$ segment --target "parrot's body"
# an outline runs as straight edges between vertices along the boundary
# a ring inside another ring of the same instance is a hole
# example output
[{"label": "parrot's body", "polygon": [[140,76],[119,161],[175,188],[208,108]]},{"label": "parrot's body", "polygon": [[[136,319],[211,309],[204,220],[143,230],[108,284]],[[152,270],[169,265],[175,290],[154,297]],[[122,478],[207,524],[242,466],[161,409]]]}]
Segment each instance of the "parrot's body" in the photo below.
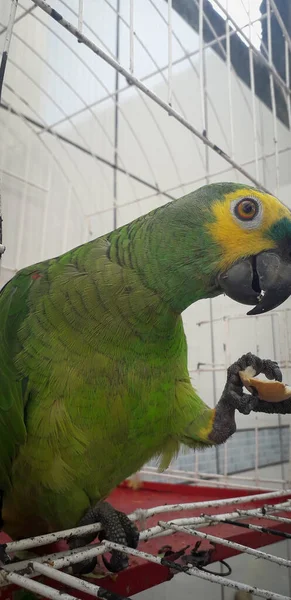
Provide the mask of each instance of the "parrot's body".
[{"label": "parrot's body", "polygon": [[[187,368],[187,347],[181,316],[183,310],[198,299],[215,296],[222,291],[217,285],[217,275],[243,257],[270,250],[277,245],[271,233],[275,227],[278,236],[291,235],[290,211],[272,197],[246,187],[233,184],[220,184],[204,188],[157,210],[119,229],[56,258],[22,270],[3,288],[0,297],[0,488],[4,493],[3,512],[4,530],[15,539],[77,525],[88,508],[108,494],[118,483],[136,471],[155,454],[161,456],[161,466],[165,468],[182,443],[194,447],[223,442],[233,431],[225,430],[221,416],[219,433],[214,434],[215,411],[204,404],[192,387]],[[240,231],[229,209],[233,200],[250,195],[264,205],[265,213],[259,230]]]},{"label": "parrot's body", "polygon": [[[66,254],[61,258],[39,264],[18,274],[3,292],[3,305],[9,306],[10,326],[17,327],[16,351],[6,373],[16,393],[19,404],[1,415],[10,443],[22,443],[12,465],[1,463],[1,485],[7,487],[12,473],[13,487],[4,504],[3,516],[8,532],[14,536],[38,533],[48,528],[57,529],[75,525],[91,503],[104,496],[123,479],[139,468],[153,455],[178,449],[175,437],[195,416],[187,367],[186,343],[180,316],[167,308],[153,292],[145,287],[134,272],[110,261],[107,255],[108,241],[102,238]],[[38,522],[39,502],[43,507],[47,523]],[[208,416],[209,410],[197,399],[197,419],[203,407]],[[29,374],[27,381],[17,381],[18,373]],[[9,429],[12,409],[14,426],[19,430]],[[13,339],[7,324],[10,344]],[[7,441],[1,452],[2,457],[7,447]],[[187,386],[190,393],[188,409]]]}]

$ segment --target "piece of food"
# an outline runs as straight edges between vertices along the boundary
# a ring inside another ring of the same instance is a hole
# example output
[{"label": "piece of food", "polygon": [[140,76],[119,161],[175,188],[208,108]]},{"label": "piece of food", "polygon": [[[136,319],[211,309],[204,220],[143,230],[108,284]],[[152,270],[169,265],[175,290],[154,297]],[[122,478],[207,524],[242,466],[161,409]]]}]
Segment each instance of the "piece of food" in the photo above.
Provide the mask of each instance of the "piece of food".
[{"label": "piece of food", "polygon": [[259,379],[255,377],[255,370],[251,367],[247,367],[244,371],[240,371],[239,374],[242,382],[246,389],[252,393],[254,388],[258,394],[259,398],[268,402],[280,402],[287,399],[291,397],[291,388],[286,384],[282,382],[276,381],[268,381]]}]

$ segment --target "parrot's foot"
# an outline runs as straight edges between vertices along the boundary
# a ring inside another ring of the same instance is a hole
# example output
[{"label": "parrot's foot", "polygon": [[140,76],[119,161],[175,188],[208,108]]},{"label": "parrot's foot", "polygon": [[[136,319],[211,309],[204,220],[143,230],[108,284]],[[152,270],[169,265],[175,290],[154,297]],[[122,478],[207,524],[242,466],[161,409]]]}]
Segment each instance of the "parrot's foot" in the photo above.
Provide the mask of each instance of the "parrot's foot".
[{"label": "parrot's foot", "polygon": [[247,415],[252,411],[261,412],[283,414],[291,413],[291,399],[282,402],[272,403],[260,400],[256,392],[249,394],[244,393],[243,386],[239,373],[250,366],[254,369],[256,375],[263,373],[268,379],[273,380],[282,381],[282,376],[280,368],[276,362],[269,360],[263,360],[253,354],[249,353],[243,356],[229,367],[227,373],[227,381],[221,397],[214,411],[214,419],[212,429],[209,435],[209,441],[215,444],[219,444],[223,443],[236,431],[235,414],[236,409],[241,413]]},{"label": "parrot's foot", "polygon": [[11,560],[7,554],[6,551],[6,544],[0,544],[0,565],[5,565],[10,563],[11,561]]},{"label": "parrot's foot", "polygon": [[245,394],[243,391],[243,385],[239,375],[239,371],[243,371],[250,365],[255,371],[255,375],[262,373],[269,379],[272,380],[282,381],[282,373],[277,363],[270,360],[263,360],[256,356],[250,353],[244,355],[229,367],[227,373],[227,382],[222,395],[221,402],[226,403],[243,414],[249,414],[252,410],[256,410],[259,402],[260,402],[258,396],[253,394]]},{"label": "parrot's foot", "polygon": [[[100,522],[102,526],[102,530],[98,536],[100,541],[106,540],[134,548],[138,547],[139,533],[134,523],[130,521],[127,515],[115,509],[106,502],[99,502],[94,508],[90,508],[81,520],[78,526],[83,526]],[[114,550],[109,562],[102,556],[106,568],[114,573],[125,569],[128,565],[128,557],[125,553]],[[73,570],[74,574],[81,574],[90,573],[95,567],[97,563],[97,558],[93,558],[74,565]],[[93,534],[84,536],[71,538],[69,544],[71,549],[80,547],[91,542],[95,539],[96,534]]]}]

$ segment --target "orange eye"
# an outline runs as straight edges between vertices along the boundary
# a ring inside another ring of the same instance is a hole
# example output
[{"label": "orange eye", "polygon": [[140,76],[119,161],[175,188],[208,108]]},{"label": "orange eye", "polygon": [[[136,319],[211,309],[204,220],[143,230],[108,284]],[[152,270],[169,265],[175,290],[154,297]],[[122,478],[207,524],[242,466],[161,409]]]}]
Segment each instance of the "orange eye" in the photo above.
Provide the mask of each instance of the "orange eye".
[{"label": "orange eye", "polygon": [[253,219],[258,213],[258,205],[256,201],[254,199],[250,198],[246,198],[237,203],[234,210],[235,214],[240,220],[249,221]]}]

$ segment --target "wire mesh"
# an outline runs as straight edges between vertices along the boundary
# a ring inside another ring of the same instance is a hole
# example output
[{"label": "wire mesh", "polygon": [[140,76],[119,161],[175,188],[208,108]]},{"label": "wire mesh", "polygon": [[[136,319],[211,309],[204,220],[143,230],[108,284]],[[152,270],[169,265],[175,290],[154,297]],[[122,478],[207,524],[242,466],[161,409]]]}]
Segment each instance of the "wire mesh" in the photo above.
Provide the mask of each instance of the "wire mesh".
[{"label": "wire mesh", "polygon": [[[129,515],[130,520],[142,523],[140,542],[155,538],[168,536],[174,532],[187,534],[191,546],[191,535],[208,541],[215,545],[221,545],[231,551],[243,553],[287,568],[291,567],[291,561],[256,548],[252,548],[222,535],[219,524],[230,522],[237,526],[242,526],[255,531],[264,531],[280,539],[291,537],[291,519],[288,515],[291,510],[290,490],[286,490],[282,499],[282,491],[254,494],[243,497],[243,504],[250,503],[260,504],[260,507],[241,510],[242,497],[180,504],[155,506],[149,509],[138,509]],[[99,556],[113,549],[118,550],[147,562],[169,568],[172,574],[183,573],[194,576],[238,590],[247,591],[260,597],[275,600],[282,600],[288,597],[260,588],[247,585],[204,570],[212,561],[208,558],[204,564],[197,564],[195,552],[185,553],[190,546],[184,547],[185,551],[166,555],[156,555],[142,550],[129,548],[103,539],[102,543],[93,542],[90,546],[73,550],[67,550],[5,565],[0,572],[0,588],[13,584],[54,600],[59,597],[59,591],[48,585],[47,581],[56,582],[64,586],[69,593],[61,591],[67,598],[78,597],[70,594],[79,591],[103,598],[119,599],[124,598],[118,591],[109,591],[101,585],[97,585],[89,581],[72,576],[69,571],[71,566],[87,558]],[[69,540],[72,535],[94,533],[100,530],[100,523],[14,542],[7,543],[6,550],[8,554],[31,549],[53,543],[63,539]],[[156,515],[165,515],[179,513],[179,519],[158,520],[156,525],[146,529],[146,520]],[[198,527],[208,528],[215,523],[214,532],[202,531]],[[201,511],[200,516],[192,517],[187,515],[195,510]],[[46,583],[35,580],[40,574],[46,576]],[[254,517],[262,522],[261,526],[251,523]],[[215,514],[205,514],[204,510],[215,509]],[[232,512],[223,512],[224,507],[232,508]],[[275,524],[270,529],[270,522]],[[289,531],[283,530],[289,527]]]},{"label": "wire mesh", "polygon": [[[288,162],[290,149],[290,33],[275,0],[267,0],[265,14],[253,13],[255,3],[241,1],[245,18],[239,25],[233,15],[233,2],[194,0],[192,29],[188,22],[186,31],[178,1],[145,2],[161,36],[164,27],[164,53],[151,44],[140,25],[137,2],[129,0],[126,10],[119,4],[104,0],[104,14],[109,19],[113,33],[112,39],[105,39],[85,0],[68,4],[62,0],[55,0],[52,7],[43,0],[12,1],[9,21],[0,23],[0,35],[4,36],[7,67],[1,70],[1,129],[5,133],[1,146],[1,171],[4,182],[4,198],[19,182],[21,203],[18,224],[8,225],[6,246],[13,227],[19,233],[1,263],[5,281],[23,265],[27,213],[30,209],[32,190],[37,192],[43,208],[37,257],[35,247],[26,256],[26,263],[45,258],[58,250],[52,243],[48,225],[54,206],[56,172],[62,185],[63,224],[59,252],[85,241],[151,208],[204,184],[229,178],[254,184],[288,200],[290,189]],[[254,434],[252,470],[232,465],[233,449],[229,443],[211,459],[207,471],[203,454],[181,459],[162,475],[153,464],[146,465],[140,475],[149,478],[197,484],[206,479],[221,488],[246,486],[253,490],[258,486],[290,487],[290,464],[291,442],[289,417],[267,424],[263,417],[256,417],[255,424],[247,421]],[[237,339],[235,349],[231,346],[235,324],[243,324],[245,317],[228,306],[223,310],[210,300],[208,310],[194,324],[198,341],[208,337],[210,352],[197,358],[199,348],[192,349],[190,371],[193,381],[216,402],[228,364],[239,355]],[[266,352],[280,363],[285,380],[290,376],[290,309],[274,312],[274,317],[248,318],[248,329],[256,332],[251,341],[257,354]],[[50,51],[45,52],[39,37],[26,33],[26,22],[68,54],[87,85],[76,86],[72,72],[68,72]],[[262,431],[274,429],[279,433],[277,462],[281,473],[263,475]],[[225,66],[223,77],[227,118],[223,117],[217,102],[220,81],[212,81],[218,58]],[[280,69],[274,57],[273,36],[274,22],[279,27],[284,43],[284,68]],[[157,153],[136,120],[130,102],[131,97],[149,126],[149,133],[155,132]],[[192,105],[180,90],[184,66],[195,93]],[[248,73],[243,75],[236,60],[239,41],[242,56],[247,58]],[[34,163],[39,150],[45,158],[42,177],[38,177]],[[240,118],[238,104],[248,122],[247,140],[238,125]],[[179,155],[183,144],[192,158],[186,168]],[[23,149],[23,162],[9,159],[15,147]],[[166,155],[166,175],[160,176],[161,164],[156,153]],[[34,561],[30,567],[34,575],[41,568],[53,570]],[[89,135],[82,119],[89,119],[94,135]],[[257,34],[256,26],[261,23],[266,32],[265,38]],[[175,523],[172,531],[191,526],[189,520],[182,525]],[[264,76],[267,81],[264,96],[259,88]],[[16,572],[8,576],[15,582],[24,576]],[[192,35],[195,29],[197,36],[195,45],[186,34]],[[105,110],[109,105],[114,113],[112,121]],[[159,534],[170,528],[161,522]],[[267,342],[262,324],[270,330]],[[3,249],[0,226],[0,255]],[[242,140],[249,149],[241,151]],[[262,597],[284,598],[277,594]],[[242,343],[250,347],[250,337]],[[239,431],[243,431],[244,424],[239,421]],[[101,199],[95,200],[97,187]],[[86,588],[96,595],[96,588]],[[112,70],[112,77],[106,69],[108,65]],[[205,378],[211,379],[211,389]],[[160,564],[156,557],[149,559]],[[148,68],[140,68],[144,61]]]}]

